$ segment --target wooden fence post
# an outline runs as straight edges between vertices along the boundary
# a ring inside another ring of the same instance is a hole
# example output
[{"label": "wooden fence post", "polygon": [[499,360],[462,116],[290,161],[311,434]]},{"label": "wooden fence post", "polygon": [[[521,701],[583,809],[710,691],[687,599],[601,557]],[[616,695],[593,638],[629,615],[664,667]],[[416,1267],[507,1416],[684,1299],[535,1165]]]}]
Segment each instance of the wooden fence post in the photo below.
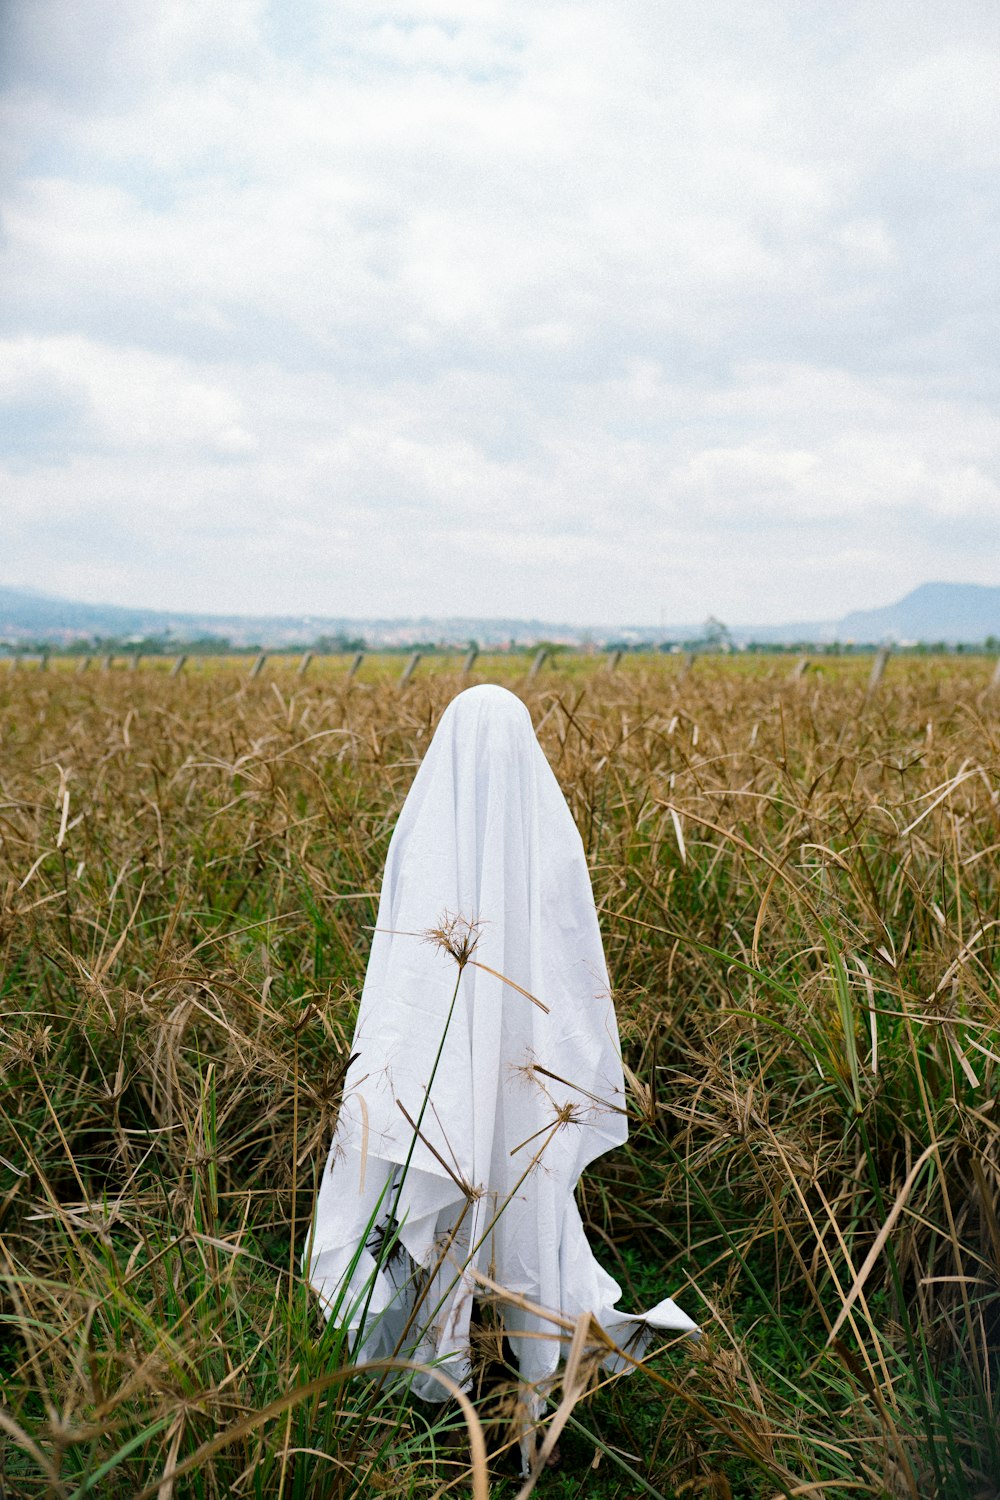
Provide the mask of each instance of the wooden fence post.
[{"label": "wooden fence post", "polygon": [[550,653],[547,648],[541,647],[537,652],[529,670],[528,677],[531,680],[538,676]]},{"label": "wooden fence post", "polygon": [[297,671],[297,676],[302,677],[306,674],[313,659],[313,651],[307,650],[303,655],[300,661]]},{"label": "wooden fence post", "polygon": [[87,671],[91,664],[91,657],[88,655],[80,658],[77,664],[76,671],[76,675],[81,675]]},{"label": "wooden fence post", "polygon": [[178,677],[184,669],[187,661],[187,655],[182,653],[178,655],[173,664],[170,671],[170,676],[174,678]]},{"label": "wooden fence post", "polygon": [[255,679],[259,675],[263,668],[267,658],[265,653],[261,652],[255,659],[249,670],[248,677],[249,680]]},{"label": "wooden fence post", "polygon": [[421,653],[418,651],[414,651],[409,658],[402,672],[400,680],[400,685],[406,684],[413,675],[421,659]]},{"label": "wooden fence post", "polygon": [[808,670],[810,662],[808,657],[801,657],[794,665],[789,675],[789,681],[796,681],[802,678]]},{"label": "wooden fence post", "polygon": [[351,679],[357,674],[364,660],[365,651],[358,651],[355,654],[348,670],[348,678]]},{"label": "wooden fence post", "polygon": [[607,669],[609,673],[613,673],[618,669],[624,653],[622,649],[616,649],[609,654]]},{"label": "wooden fence post", "polygon": [[471,646],[465,656],[462,670],[464,674],[469,674],[473,669],[479,654],[479,649],[475,646]]},{"label": "wooden fence post", "polygon": [[113,661],[112,655],[106,653],[101,660],[101,670],[107,672],[111,670]]},{"label": "wooden fence post", "polygon": [[878,650],[873,662],[865,694],[866,698],[873,696],[882,680],[891,649],[888,645],[883,645]]}]

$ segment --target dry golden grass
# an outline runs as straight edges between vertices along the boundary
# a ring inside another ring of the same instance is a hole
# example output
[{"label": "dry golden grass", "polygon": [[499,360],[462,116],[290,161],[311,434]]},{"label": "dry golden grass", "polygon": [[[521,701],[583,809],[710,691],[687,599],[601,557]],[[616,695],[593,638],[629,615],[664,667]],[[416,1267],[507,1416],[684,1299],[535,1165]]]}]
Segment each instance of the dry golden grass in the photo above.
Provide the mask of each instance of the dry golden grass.
[{"label": "dry golden grass", "polygon": [[352,681],[345,661],[268,662],[256,678],[232,662],[75,673],[59,663],[0,675],[0,1378],[0,1494],[330,1496],[433,1493],[463,1470],[441,1429],[462,1422],[345,1375],[347,1352],[320,1320],[296,1274],[317,1176],[332,1129],[388,834],[443,705],[470,680],[502,680],[523,694],[588,848],[632,1086],[633,1139],[585,1180],[581,1196],[595,1244],[637,1301],[675,1291],[708,1335],[660,1354],[642,1375],[563,1412],[578,1459],[602,1454],[600,1471],[542,1477],[539,1494],[985,1496],[1000,1494],[1000,1107],[998,708],[989,661],[973,658],[894,660],[868,694],[869,661],[828,659],[796,676],[787,659],[626,659],[616,673],[578,657],[541,669],[481,658],[471,678],[429,659],[401,686],[399,661],[367,661]]}]

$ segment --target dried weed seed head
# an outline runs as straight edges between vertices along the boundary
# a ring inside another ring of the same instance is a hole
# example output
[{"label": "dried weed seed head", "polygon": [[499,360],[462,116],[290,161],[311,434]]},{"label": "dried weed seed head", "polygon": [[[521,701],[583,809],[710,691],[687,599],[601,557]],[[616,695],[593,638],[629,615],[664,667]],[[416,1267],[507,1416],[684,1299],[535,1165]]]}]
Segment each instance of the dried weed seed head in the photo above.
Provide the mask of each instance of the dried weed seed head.
[{"label": "dried weed seed head", "polygon": [[471,919],[444,911],[439,919],[439,925],[426,931],[423,937],[426,941],[436,946],[453,958],[461,971],[469,963],[481,937],[482,919]]},{"label": "dried weed seed head", "polygon": [[570,1102],[565,1102],[556,1107],[555,1122],[560,1126],[584,1123],[585,1113],[580,1107]]},{"label": "dried weed seed head", "polygon": [[25,1066],[29,1067],[48,1058],[53,1047],[53,1029],[51,1025],[35,1024],[0,1032],[0,1055],[3,1059],[4,1070]]}]

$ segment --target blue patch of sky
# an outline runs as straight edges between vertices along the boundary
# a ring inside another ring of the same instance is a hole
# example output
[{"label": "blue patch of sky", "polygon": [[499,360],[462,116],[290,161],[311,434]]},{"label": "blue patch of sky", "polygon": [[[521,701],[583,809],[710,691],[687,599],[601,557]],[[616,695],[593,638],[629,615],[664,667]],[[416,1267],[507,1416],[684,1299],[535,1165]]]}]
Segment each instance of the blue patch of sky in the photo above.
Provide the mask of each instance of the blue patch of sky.
[{"label": "blue patch of sky", "polygon": [[287,0],[273,0],[264,9],[260,17],[261,37],[271,52],[280,58],[314,66],[323,48],[325,30],[330,14],[328,7],[302,0],[290,5]]},{"label": "blue patch of sky", "polygon": [[418,64],[386,55],[373,40],[382,26],[388,25],[403,34],[420,32],[430,26],[452,41],[462,33],[462,25],[442,18],[415,18],[398,15],[391,7],[374,7],[362,22],[348,23],[339,31],[332,24],[329,6],[302,0],[291,6],[285,0],[272,0],[260,18],[261,38],[274,55],[284,61],[302,65],[311,72],[336,74],[371,83],[378,75],[395,79],[419,71],[460,74],[474,83],[490,83],[515,76],[525,44],[509,32],[493,36],[494,46],[501,47],[510,61],[497,61],[487,68],[463,63],[450,66],[443,62]]},{"label": "blue patch of sky", "polygon": [[17,175],[22,179],[45,178],[75,178],[79,175],[82,163],[80,153],[65,142],[49,138],[33,141],[19,157]]},{"label": "blue patch of sky", "polygon": [[[179,182],[174,174],[156,171],[138,156],[130,160],[119,160],[113,163],[101,162],[99,171],[93,175],[105,186],[120,189],[145,211],[166,215],[176,210],[181,190],[189,190],[197,174],[186,168],[183,180]],[[227,172],[227,182],[231,179]]]},{"label": "blue patch of sky", "polygon": [[[47,179],[64,180],[120,189],[145,211],[167,215],[175,210],[181,198],[197,188],[200,182],[216,180],[219,175],[219,161],[207,143],[202,163],[186,163],[182,175],[171,169],[159,169],[142,156],[142,141],[135,142],[133,154],[109,159],[75,147],[71,143],[45,138],[34,140],[23,152],[18,162],[17,177],[24,183]],[[225,163],[226,189],[240,189],[251,185],[251,178],[231,163]]]},{"label": "blue patch of sky", "polygon": [[71,454],[81,450],[83,439],[81,420],[85,410],[83,403],[72,399],[42,399],[27,397],[0,404],[0,455],[15,472],[64,463]]}]

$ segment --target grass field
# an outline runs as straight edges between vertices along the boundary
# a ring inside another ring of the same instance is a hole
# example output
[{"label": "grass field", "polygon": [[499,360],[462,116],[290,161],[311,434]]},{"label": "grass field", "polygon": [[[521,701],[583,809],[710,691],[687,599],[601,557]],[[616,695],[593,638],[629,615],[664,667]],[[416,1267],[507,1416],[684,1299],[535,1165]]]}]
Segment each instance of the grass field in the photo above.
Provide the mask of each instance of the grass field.
[{"label": "grass field", "polygon": [[[895,659],[868,695],[869,659],[825,658],[795,677],[789,658],[626,658],[616,673],[585,657],[558,659],[529,681],[526,660],[481,658],[471,677],[432,659],[400,686],[400,659],[369,660],[348,680],[346,659],[268,663],[255,679],[231,660],[77,673],[67,661],[0,674],[0,1495],[331,1498],[476,1492],[459,1407],[427,1408],[378,1378],[349,1377],[349,1350],[319,1315],[296,1270],[336,1112],[388,835],[443,705],[471,680],[500,680],[523,695],[588,849],[631,1083],[632,1139],[587,1175],[579,1195],[594,1247],[637,1307],[671,1294],[706,1328],[703,1341],[663,1347],[640,1373],[581,1395],[562,1434],[563,1465],[538,1480],[538,1496],[893,1497],[981,1500],[1000,1495],[1000,880],[1000,704],[985,657]],[[507,1396],[486,1309],[478,1393],[494,1495],[518,1493],[501,1415]]]}]

